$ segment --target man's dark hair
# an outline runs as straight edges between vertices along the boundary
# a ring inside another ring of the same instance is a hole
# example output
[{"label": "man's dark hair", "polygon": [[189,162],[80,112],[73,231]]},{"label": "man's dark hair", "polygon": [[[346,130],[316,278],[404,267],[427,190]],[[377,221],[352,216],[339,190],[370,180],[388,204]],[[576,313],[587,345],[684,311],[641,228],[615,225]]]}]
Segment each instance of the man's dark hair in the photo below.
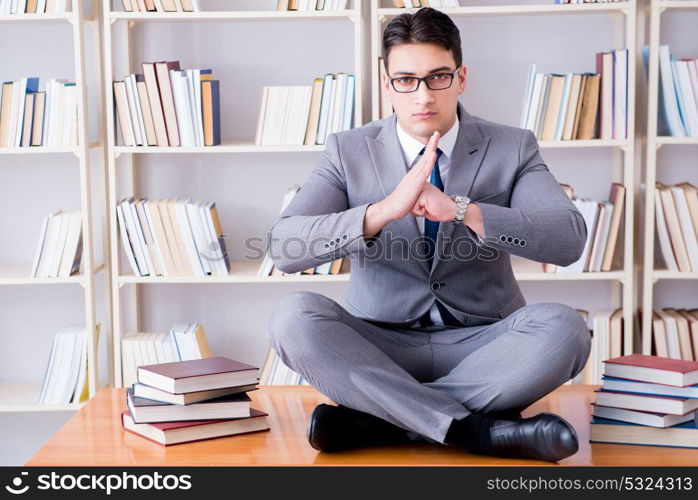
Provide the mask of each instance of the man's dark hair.
[{"label": "man's dark hair", "polygon": [[451,52],[458,68],[462,63],[462,55],[460,34],[457,27],[449,16],[438,10],[428,7],[418,9],[415,14],[409,13],[401,14],[392,20],[386,27],[383,33],[383,45],[382,54],[386,71],[388,71],[388,57],[392,47],[402,44],[413,43],[432,43],[438,45]]}]

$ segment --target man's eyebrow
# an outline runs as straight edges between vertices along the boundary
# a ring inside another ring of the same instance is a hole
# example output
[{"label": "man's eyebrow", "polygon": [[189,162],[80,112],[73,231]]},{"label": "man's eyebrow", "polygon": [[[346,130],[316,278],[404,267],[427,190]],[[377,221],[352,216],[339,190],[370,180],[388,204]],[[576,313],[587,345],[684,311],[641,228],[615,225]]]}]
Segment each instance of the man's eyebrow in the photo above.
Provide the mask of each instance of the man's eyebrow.
[{"label": "man's eyebrow", "polygon": [[[431,74],[437,72],[452,69],[448,66],[444,66],[430,70],[427,74]],[[393,73],[393,75],[403,75],[412,76],[416,75],[416,73],[410,72],[401,71]]]}]

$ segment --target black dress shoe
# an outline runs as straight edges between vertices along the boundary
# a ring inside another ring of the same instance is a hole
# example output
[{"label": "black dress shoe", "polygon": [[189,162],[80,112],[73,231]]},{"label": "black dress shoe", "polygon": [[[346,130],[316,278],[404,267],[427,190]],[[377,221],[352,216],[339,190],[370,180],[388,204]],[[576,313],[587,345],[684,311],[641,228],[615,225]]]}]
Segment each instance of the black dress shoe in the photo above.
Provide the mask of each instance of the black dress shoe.
[{"label": "black dress shoe", "polygon": [[322,404],[315,408],[310,416],[307,432],[308,441],[312,447],[320,451],[329,452],[357,448],[402,443],[410,441],[405,430],[370,414],[342,406],[334,406]]},{"label": "black dress shoe", "polygon": [[534,459],[555,462],[563,459],[577,452],[578,448],[578,439],[574,429],[565,419],[550,413],[542,413],[530,418],[494,420],[490,428],[490,437],[491,441],[489,449],[483,450],[484,454],[510,458]]}]

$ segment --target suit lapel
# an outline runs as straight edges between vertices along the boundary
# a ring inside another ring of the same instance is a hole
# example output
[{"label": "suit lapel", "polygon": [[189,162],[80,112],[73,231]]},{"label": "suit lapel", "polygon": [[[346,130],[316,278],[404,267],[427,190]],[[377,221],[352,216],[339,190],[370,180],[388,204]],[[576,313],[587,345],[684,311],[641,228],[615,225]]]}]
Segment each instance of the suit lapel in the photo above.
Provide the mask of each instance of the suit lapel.
[{"label": "suit lapel", "polygon": [[[366,139],[372,162],[383,192],[386,197],[391,194],[406,174],[408,170],[397,135],[396,124],[396,115],[392,114],[386,121],[385,125],[375,139],[370,137]],[[404,217],[393,222],[397,232],[406,236],[411,249],[413,241],[418,241],[422,238],[416,218],[409,214]],[[429,268],[425,259],[418,259],[420,265],[428,275]]]},{"label": "suit lapel", "polygon": [[[461,195],[470,196],[474,182],[479,171],[489,143],[490,138],[482,136],[472,116],[467,113],[459,102],[459,131],[451,157],[448,175],[443,191],[448,195]],[[443,257],[443,240],[451,237],[455,227],[449,220],[440,224],[437,236],[436,253],[432,268],[433,271]]]}]

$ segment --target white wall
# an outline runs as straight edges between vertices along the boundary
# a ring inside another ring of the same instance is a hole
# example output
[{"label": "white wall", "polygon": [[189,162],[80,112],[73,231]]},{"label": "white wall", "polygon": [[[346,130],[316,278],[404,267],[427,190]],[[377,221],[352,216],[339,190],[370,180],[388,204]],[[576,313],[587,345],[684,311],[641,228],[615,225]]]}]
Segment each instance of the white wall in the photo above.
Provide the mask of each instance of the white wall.
[{"label": "white wall", "polygon": [[[212,68],[221,85],[223,140],[253,140],[262,85],[309,85],[313,79],[328,72],[353,71],[353,30],[350,20],[316,21],[185,23],[137,23],[131,30],[133,61],[131,68],[118,67],[115,76],[138,70],[140,61],[179,60],[183,68]],[[468,68],[468,83],[462,101],[470,112],[491,120],[518,125],[528,64],[537,63],[539,72],[594,71],[594,53],[615,48],[610,16],[593,14],[580,16],[515,16],[503,18],[457,19],[463,42],[464,62]],[[136,177],[139,197],[186,197],[216,201],[234,260],[242,258],[244,238],[263,237],[278,212],[283,192],[292,184],[304,182],[321,153],[287,154],[191,155],[136,155]],[[292,290],[308,288],[339,300],[346,285],[340,283],[303,285],[141,285],[142,329],[162,332],[178,321],[202,321],[215,352],[253,363],[262,363],[267,347],[267,321],[274,304]],[[77,208],[79,202],[77,162],[73,157],[0,156],[0,262],[26,262],[32,258],[42,218],[53,210]],[[83,321],[81,288],[74,286],[49,287],[0,287],[0,352],[5,353],[0,364],[0,379],[41,380],[52,334],[63,325]],[[29,76],[73,78],[73,67],[69,24],[41,26],[0,26],[0,78],[4,81]],[[611,181],[611,152],[604,150],[543,151],[543,156],[558,181],[573,185],[578,195],[606,199]],[[611,285],[607,282],[522,283],[528,303],[553,300],[593,311],[611,306]],[[694,149],[666,150],[659,156],[669,169],[687,167],[658,178],[667,182],[696,181]],[[695,39],[688,35],[697,18],[675,13],[669,23],[672,51],[685,57],[698,55]],[[689,305],[696,291],[694,283],[658,287],[660,305]],[[201,1],[203,8],[234,4],[241,8],[275,8],[276,1]],[[97,78],[96,40],[93,36],[90,78]],[[99,88],[90,88],[91,110],[97,110]],[[102,187],[99,183],[94,204],[104,204]],[[92,137],[97,137],[97,115],[90,120]],[[370,30],[366,29],[366,53],[368,58]],[[92,164],[96,175],[103,166],[99,163]],[[100,320],[105,321],[105,309],[102,305]],[[638,79],[645,76],[638,65]]]}]

